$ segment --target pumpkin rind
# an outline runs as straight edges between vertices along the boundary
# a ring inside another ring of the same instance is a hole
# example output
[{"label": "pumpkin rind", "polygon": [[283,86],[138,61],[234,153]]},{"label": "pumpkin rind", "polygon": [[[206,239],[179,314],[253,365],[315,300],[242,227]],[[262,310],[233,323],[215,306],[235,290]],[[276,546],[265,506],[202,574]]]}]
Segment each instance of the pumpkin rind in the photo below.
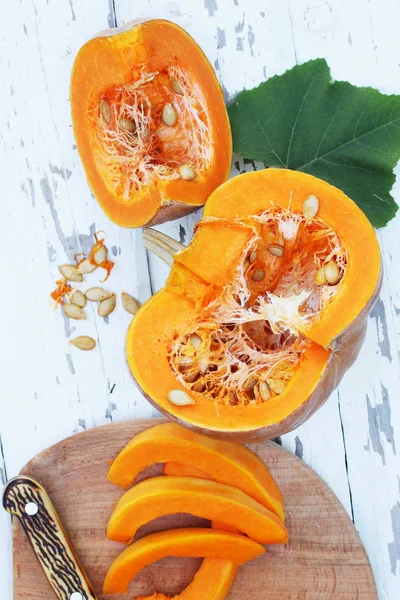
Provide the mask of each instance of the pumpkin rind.
[{"label": "pumpkin rind", "polygon": [[[269,169],[239,176],[220,186],[210,197],[205,208],[205,223],[197,230],[190,246],[176,255],[169,279],[164,289],[146,303],[130,326],[126,343],[128,363],[137,383],[151,403],[169,417],[186,426],[215,437],[243,442],[275,437],[292,430],[306,420],[324,403],[355,359],[365,336],[368,316],[378,297],[382,281],[380,252],[374,231],[362,211],[342,192],[325,182],[307,174],[277,169]],[[314,194],[319,200],[318,217],[336,232],[346,249],[348,260],[345,274],[336,294],[316,322],[303,327],[301,332],[309,341],[299,367],[283,393],[262,404],[239,406],[215,405],[208,398],[181,385],[171,370],[167,357],[174,332],[184,331],[209,301],[221,292],[231,279],[247,234],[242,222],[252,215],[261,213],[274,205],[300,212],[306,198]],[[167,401],[167,390],[182,388],[196,401],[193,406],[176,407]],[[158,374],[157,378],[150,376],[155,367]]]},{"label": "pumpkin rind", "polygon": [[[181,27],[169,21],[156,19],[132,22],[119,29],[105,31],[86,43],[80,50],[75,60],[71,78],[71,108],[75,138],[89,184],[99,204],[112,221],[124,227],[137,227],[147,224],[157,224],[186,215],[202,206],[212,191],[228,177],[231,159],[231,142],[230,127],[220,86],[213,70],[205,55],[193,39]],[[210,145],[210,159],[204,172],[197,173],[194,180],[153,178],[134,192],[129,192],[129,199],[123,198],[110,180],[109,171],[102,162],[101,147],[94,125],[94,116],[104,95],[122,85],[134,85],[139,71],[159,73],[176,64],[186,73],[197,94],[201,92],[209,125]]]}]

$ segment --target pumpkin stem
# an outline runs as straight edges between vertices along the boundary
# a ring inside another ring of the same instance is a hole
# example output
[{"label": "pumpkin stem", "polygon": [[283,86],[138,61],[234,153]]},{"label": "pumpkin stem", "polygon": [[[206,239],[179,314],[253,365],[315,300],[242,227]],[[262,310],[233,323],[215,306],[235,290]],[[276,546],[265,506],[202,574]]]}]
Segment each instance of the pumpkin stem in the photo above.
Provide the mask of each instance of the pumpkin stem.
[{"label": "pumpkin stem", "polygon": [[163,260],[167,265],[172,266],[174,258],[174,255],[183,250],[186,247],[169,236],[152,228],[144,228],[143,233],[143,244],[145,248]]}]

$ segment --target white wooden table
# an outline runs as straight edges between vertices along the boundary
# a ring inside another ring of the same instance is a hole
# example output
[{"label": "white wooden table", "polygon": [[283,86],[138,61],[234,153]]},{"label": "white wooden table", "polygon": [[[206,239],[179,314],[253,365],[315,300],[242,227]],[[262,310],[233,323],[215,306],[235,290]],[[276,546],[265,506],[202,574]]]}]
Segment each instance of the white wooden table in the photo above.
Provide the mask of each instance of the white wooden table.
[{"label": "white wooden table", "polygon": [[[141,231],[121,230],[106,219],[89,191],[74,142],[70,119],[69,80],[72,62],[80,46],[97,31],[143,16],[169,18],[187,29],[206,52],[221,81],[227,102],[244,87],[250,88],[266,78],[313,57],[326,56],[335,77],[360,85],[373,85],[388,93],[400,93],[400,5],[398,0],[171,0],[13,0],[4,7],[0,57],[1,105],[0,231],[2,271],[1,315],[2,319],[0,427],[0,479],[14,476],[27,460],[48,446],[69,435],[110,421],[150,416],[156,413],[134,387],[125,364],[123,346],[129,316],[121,308],[111,315],[108,324],[89,309],[89,321],[69,323],[49,307],[48,295],[58,274],[57,265],[70,261],[75,253],[91,246],[91,233],[104,228],[116,265],[108,286],[115,291],[127,291],[143,301],[162,286],[168,269],[155,257],[147,257],[141,243]],[[385,268],[383,293],[370,319],[367,339],[358,361],[322,410],[300,428],[280,441],[315,469],[337,494],[354,521],[371,559],[381,600],[400,599],[400,462],[396,453],[400,451],[399,350],[400,316],[400,215],[379,233]],[[0,598],[12,599],[11,538],[10,518],[0,510]],[[198,214],[160,227],[180,241],[189,242]],[[97,350],[83,354],[67,344],[71,332],[92,334],[99,341]],[[235,157],[236,172],[254,168]],[[394,193],[400,203],[399,184]]]}]

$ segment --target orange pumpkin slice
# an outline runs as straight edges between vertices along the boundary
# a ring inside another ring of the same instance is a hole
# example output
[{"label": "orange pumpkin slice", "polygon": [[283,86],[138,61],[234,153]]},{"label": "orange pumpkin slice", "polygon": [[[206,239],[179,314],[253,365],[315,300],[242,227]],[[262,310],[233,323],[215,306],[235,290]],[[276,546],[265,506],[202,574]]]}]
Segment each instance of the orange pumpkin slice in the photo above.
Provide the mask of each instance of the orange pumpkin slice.
[{"label": "orange pumpkin slice", "polygon": [[116,223],[125,227],[136,227],[151,223],[161,223],[187,214],[203,205],[212,191],[228,177],[231,160],[231,141],[230,128],[221,89],[211,65],[195,41],[181,27],[169,21],[156,19],[129,23],[124,28],[104,31],[83,46],[76,57],[72,72],[70,93],[74,134],[90,187],[103,210]]},{"label": "orange pumpkin slice", "polygon": [[113,541],[128,542],[133,539],[139,527],[161,516],[183,512],[199,517],[218,521],[238,528],[256,541],[264,544],[285,543],[288,536],[287,531],[282,521],[273,513],[241,491],[231,486],[207,480],[182,477],[167,477],[161,476],[147,479],[139,483],[125,493],[118,502],[110,518],[107,529],[107,537]]},{"label": "orange pumpkin slice", "polygon": [[[243,536],[227,532],[203,528],[185,528],[154,533],[142,538],[125,549],[113,562],[106,576],[103,588],[103,594],[123,594],[127,592],[130,581],[144,568],[148,565],[167,556],[186,557],[208,557],[227,560],[239,565],[251,560],[264,553],[264,548],[256,542]],[[214,565],[210,564],[210,574]]]},{"label": "orange pumpkin slice", "polygon": [[194,464],[201,470],[209,474],[208,479],[236,487],[276,514],[280,519],[284,520],[285,514],[282,496],[278,487],[264,464],[257,455],[242,445],[220,441],[203,436],[173,423],[164,423],[143,431],[134,437],[119,454],[111,466],[108,475],[108,480],[124,488],[131,484],[142,470],[156,463],[162,463],[172,461],[184,463],[188,465]]},{"label": "orange pumpkin slice", "polygon": [[[161,593],[155,593],[150,596],[141,596],[135,600],[224,600],[230,589],[234,581],[238,568],[237,564],[230,560],[214,558],[204,558],[199,569],[195,575],[193,580],[180,594],[176,595],[172,598]],[[212,521],[212,528],[239,534],[239,531],[234,527],[228,527],[223,524]]]},{"label": "orange pumpkin slice", "polygon": [[130,325],[126,343],[127,358],[134,378],[148,399],[167,416],[188,427],[214,437],[243,442],[278,436],[299,426],[323,404],[356,358],[365,336],[368,316],[378,297],[382,279],[380,251],[374,230],[364,214],[350,198],[328,183],[303,173],[276,168],[241,175],[220,186],[208,199],[204,215],[189,246],[175,254],[170,276],[165,287],[142,307]]}]

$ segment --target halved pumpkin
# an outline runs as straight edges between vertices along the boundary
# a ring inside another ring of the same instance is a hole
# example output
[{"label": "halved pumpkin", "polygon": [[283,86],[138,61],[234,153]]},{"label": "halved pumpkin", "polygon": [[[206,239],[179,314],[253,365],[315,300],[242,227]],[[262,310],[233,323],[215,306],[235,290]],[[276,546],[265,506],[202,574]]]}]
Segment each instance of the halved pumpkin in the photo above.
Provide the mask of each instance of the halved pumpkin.
[{"label": "halved pumpkin", "polygon": [[269,169],[239,176],[220,186],[210,197],[191,244],[175,255],[171,273],[165,287],[142,307],[131,323],[126,342],[127,357],[133,376],[147,398],[166,415],[189,427],[210,435],[243,442],[277,436],[296,428],[323,404],[356,358],[365,336],[368,316],[378,298],[382,277],[379,246],[373,229],[363,212],[340,190],[310,175],[287,170]]},{"label": "halved pumpkin", "polygon": [[265,544],[286,543],[288,535],[285,525],[276,515],[241,491],[231,486],[211,481],[186,477],[168,477],[160,476],[150,478],[140,482],[122,495],[111,516],[107,528],[107,536],[110,540],[128,542],[133,539],[138,529],[143,525],[161,516],[178,513],[187,513],[202,518],[219,521],[229,526],[237,527],[257,542]]},{"label": "halved pumpkin", "polygon": [[222,92],[213,70],[205,55],[193,39],[182,28],[171,22],[159,19],[132,22],[120,29],[107,30],[85,44],[75,59],[71,80],[71,97],[72,119],[77,146],[93,193],[106,214],[116,223],[125,227],[137,227],[147,224],[161,223],[187,214],[204,204],[211,192],[228,177],[231,160],[231,134]]},{"label": "halved pumpkin", "polygon": [[179,461],[189,466],[194,464],[210,475],[205,478],[236,487],[276,514],[280,519],[285,520],[283,499],[278,487],[265,465],[256,454],[242,445],[215,440],[191,431],[174,423],[163,423],[139,433],[123,448],[111,465],[108,475],[108,480],[115,484],[125,488],[132,484],[138,474],[146,468],[156,463],[164,463],[170,461]]},{"label": "halved pumpkin", "polygon": [[228,532],[203,528],[186,528],[159,532],[147,535],[129,546],[114,560],[107,574],[103,587],[103,594],[123,594],[127,592],[129,583],[137,574],[141,570],[149,564],[168,556],[185,557],[207,557],[228,560],[238,565],[242,564],[257,557],[265,552],[263,546],[244,536]]}]

